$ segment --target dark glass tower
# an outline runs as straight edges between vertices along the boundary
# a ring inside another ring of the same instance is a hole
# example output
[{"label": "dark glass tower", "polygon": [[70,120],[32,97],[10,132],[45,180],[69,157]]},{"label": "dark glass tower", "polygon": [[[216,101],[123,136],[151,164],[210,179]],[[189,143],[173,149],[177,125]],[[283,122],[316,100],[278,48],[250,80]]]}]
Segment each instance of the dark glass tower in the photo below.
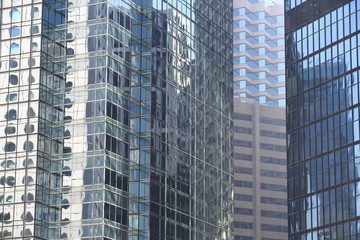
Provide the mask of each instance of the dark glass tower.
[{"label": "dark glass tower", "polygon": [[107,0],[1,0],[0,75],[0,239],[127,239],[131,240],[162,239],[232,239],[233,180],[232,143],[232,1],[228,0]]},{"label": "dark glass tower", "polygon": [[286,79],[287,103],[288,167],[289,239],[360,239],[360,176],[359,107],[359,82],[360,74],[359,70],[360,52],[359,46],[360,20],[360,1],[319,0],[286,1],[285,29],[286,35]]},{"label": "dark glass tower", "polygon": [[233,26],[234,40],[233,44],[234,80],[234,220],[235,240],[288,240],[287,187],[286,135],[285,104],[285,61],[284,28],[284,0],[233,0]]}]

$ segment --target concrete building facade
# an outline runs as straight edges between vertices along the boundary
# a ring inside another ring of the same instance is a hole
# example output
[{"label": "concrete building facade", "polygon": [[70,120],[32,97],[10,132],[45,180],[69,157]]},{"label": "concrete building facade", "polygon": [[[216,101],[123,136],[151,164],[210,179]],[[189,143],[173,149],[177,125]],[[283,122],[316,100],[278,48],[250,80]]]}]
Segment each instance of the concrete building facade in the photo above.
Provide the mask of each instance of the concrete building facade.
[{"label": "concrete building facade", "polygon": [[285,112],[283,108],[265,106],[260,104],[236,102],[234,108],[234,194],[235,203],[234,206],[234,214],[235,240],[246,240],[257,239],[261,240],[276,239],[287,239],[287,186],[286,163],[286,133]]},{"label": "concrete building facade", "polygon": [[286,147],[285,107],[284,42],[284,6],[282,1],[256,0],[233,0],[234,9],[233,13],[234,23],[233,35],[234,43],[234,171],[235,212],[234,223],[236,240],[287,240],[287,200]]}]

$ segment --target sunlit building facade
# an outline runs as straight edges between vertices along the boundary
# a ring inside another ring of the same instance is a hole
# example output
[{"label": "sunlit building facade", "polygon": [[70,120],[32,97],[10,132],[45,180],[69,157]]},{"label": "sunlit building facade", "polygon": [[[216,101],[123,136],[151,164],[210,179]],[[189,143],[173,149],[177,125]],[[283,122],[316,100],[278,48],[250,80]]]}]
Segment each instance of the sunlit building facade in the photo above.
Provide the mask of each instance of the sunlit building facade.
[{"label": "sunlit building facade", "polygon": [[287,185],[286,162],[286,132],[285,109],[278,107],[271,107],[264,105],[253,103],[234,102],[234,220],[235,240],[266,240],[271,239],[286,240],[288,237],[287,224]]},{"label": "sunlit building facade", "polygon": [[237,99],[247,99],[257,103],[264,104],[270,106],[285,107],[285,70],[284,23],[284,7],[283,0],[233,0],[234,11],[233,12],[233,43],[234,59],[233,57],[234,69],[234,97]]},{"label": "sunlit building facade", "polygon": [[233,209],[232,112],[233,99],[232,62],[232,2],[228,0],[195,0],[189,1],[137,0],[133,1],[111,0],[106,1],[68,0],[1,0],[0,67],[0,239],[120,239],[233,239],[232,213]]},{"label": "sunlit building facade", "polygon": [[233,13],[234,89],[234,220],[235,240],[288,240],[287,204],[286,143],[285,96],[285,77],[284,62],[285,58],[284,35],[284,6],[283,1],[275,0],[233,0]]},{"label": "sunlit building facade", "polygon": [[298,1],[289,1],[285,1],[286,11],[285,15],[286,53],[287,126],[288,150],[289,239],[360,239],[360,211],[360,178],[359,159],[360,153],[359,132],[359,64],[360,1],[319,0],[315,1],[306,0]]}]

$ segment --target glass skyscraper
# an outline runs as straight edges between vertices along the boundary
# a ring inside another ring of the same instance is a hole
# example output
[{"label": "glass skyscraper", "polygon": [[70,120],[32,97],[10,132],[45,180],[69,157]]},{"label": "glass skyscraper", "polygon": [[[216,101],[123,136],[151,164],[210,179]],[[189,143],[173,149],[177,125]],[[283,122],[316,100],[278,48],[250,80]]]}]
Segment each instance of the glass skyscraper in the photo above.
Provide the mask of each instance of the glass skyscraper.
[{"label": "glass skyscraper", "polygon": [[285,17],[286,51],[286,76],[288,155],[289,239],[360,239],[360,168],[359,161],[360,157],[359,118],[359,71],[360,51],[359,47],[360,27],[360,1],[314,0],[287,0]]},{"label": "glass skyscraper", "polygon": [[228,0],[66,0],[1,0],[0,73],[0,239],[134,239],[233,239],[232,212],[233,207],[232,114],[233,89],[232,72],[232,2]]}]

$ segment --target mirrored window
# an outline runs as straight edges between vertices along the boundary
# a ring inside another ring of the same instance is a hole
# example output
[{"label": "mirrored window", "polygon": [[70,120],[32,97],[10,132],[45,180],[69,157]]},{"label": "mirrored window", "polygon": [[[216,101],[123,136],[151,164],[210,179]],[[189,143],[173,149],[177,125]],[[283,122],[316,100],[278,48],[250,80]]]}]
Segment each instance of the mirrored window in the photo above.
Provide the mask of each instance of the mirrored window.
[{"label": "mirrored window", "polygon": [[10,16],[13,21],[19,21],[21,17],[20,14],[20,12],[16,9],[12,9],[10,12]]},{"label": "mirrored window", "polygon": [[16,37],[20,36],[20,28],[19,28],[15,26],[9,29],[9,33],[10,37]]},{"label": "mirrored window", "polygon": [[20,52],[20,49],[19,44],[16,43],[12,43],[10,47],[10,54],[16,54]]}]

